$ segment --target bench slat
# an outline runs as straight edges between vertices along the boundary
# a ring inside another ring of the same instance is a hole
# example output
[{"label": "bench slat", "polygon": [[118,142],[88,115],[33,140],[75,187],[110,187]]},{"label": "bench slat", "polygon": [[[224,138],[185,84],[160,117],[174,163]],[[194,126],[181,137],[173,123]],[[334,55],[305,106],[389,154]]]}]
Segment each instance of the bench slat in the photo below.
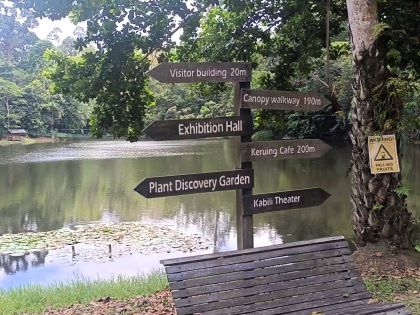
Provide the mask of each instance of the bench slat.
[{"label": "bench slat", "polygon": [[211,315],[219,315],[221,314],[226,315],[259,314],[257,315],[280,314],[285,314],[292,311],[295,312],[305,308],[305,303],[313,306],[325,300],[340,300],[344,299],[343,294],[351,293],[347,300],[354,300],[367,299],[371,296],[364,291],[363,287],[356,286],[348,288],[344,287],[331,290],[319,291],[315,293],[305,294],[300,294],[300,292],[296,292],[291,296],[287,296],[269,301],[258,301],[257,303],[241,304],[236,304],[236,306],[223,308],[224,309],[213,309],[212,311],[204,312],[202,314]]},{"label": "bench slat", "polygon": [[208,268],[182,272],[183,273],[168,274],[168,278],[170,282],[180,281],[186,279],[191,279],[211,276],[216,275],[221,275],[226,273],[251,270],[259,268],[279,266],[278,267],[284,266],[284,273],[295,268],[300,268],[298,264],[311,263],[316,262],[317,267],[318,266],[328,265],[335,262],[344,262],[344,258],[348,251],[346,250],[342,251],[327,251],[295,258],[294,256],[288,257],[281,257],[263,260],[259,260],[255,257],[254,261],[235,265],[225,265],[221,266],[217,265],[212,268]]},{"label": "bench slat", "polygon": [[255,285],[251,287],[226,291],[219,292],[205,295],[193,296],[186,298],[175,300],[177,307],[181,307],[189,305],[193,305],[215,301],[219,301],[236,297],[243,297],[280,290],[294,290],[291,292],[302,292],[304,289],[307,293],[307,288],[314,287],[316,291],[320,287],[324,287],[333,283],[334,285],[345,286],[351,286],[353,285],[350,279],[345,275],[342,277],[333,276],[337,277],[336,281],[332,281],[331,277],[324,276],[325,281],[319,278],[317,282],[312,280],[301,281],[301,284],[297,286],[288,286],[283,282],[272,282],[262,285]]},{"label": "bench slat", "polygon": [[259,285],[282,282],[285,288],[299,287],[309,281],[312,283],[318,283],[344,279],[349,279],[357,277],[357,273],[353,270],[343,270],[339,268],[337,269],[339,270],[324,274],[319,274],[318,270],[314,269],[307,273],[306,278],[301,277],[300,273],[296,272],[292,276],[283,274],[275,274],[268,277],[261,277],[241,280],[210,285],[189,288],[181,290],[173,290],[172,295],[174,299],[191,296],[215,293],[217,292],[250,287]]},{"label": "bench slat", "polygon": [[[314,307],[314,305],[318,305],[321,307],[325,305],[333,305],[350,301],[364,300],[366,304],[369,298],[370,298],[370,294],[367,292],[360,292],[358,293],[352,294],[348,297],[341,295],[336,296],[332,296],[322,299],[318,299],[315,301],[308,301],[297,303],[292,305],[284,306],[279,307],[263,311],[258,311],[258,315],[271,315],[278,314],[309,315]],[[316,309],[320,309],[322,308],[314,308]]]},{"label": "bench slat", "polygon": [[[235,292],[226,293],[224,299],[219,301],[212,301],[212,303],[193,304],[193,305],[178,308],[177,301],[175,301],[179,314],[179,315],[192,312],[199,312],[217,310],[233,307],[237,305],[249,305],[253,308],[255,303],[265,302],[265,309],[275,301],[283,300],[283,303],[292,298],[292,300],[304,299],[306,297],[310,297],[312,301],[316,300],[322,297],[336,296],[340,292],[341,294],[348,293],[358,293],[364,291],[364,288],[359,286],[354,286],[352,282],[340,280],[334,283],[329,283],[327,287],[323,284],[317,284],[299,288],[299,292],[295,289],[287,289],[280,291],[272,291],[257,293],[253,295],[239,297],[235,297]],[[219,313],[224,315],[224,312]]]},{"label": "bench slat", "polygon": [[200,278],[190,279],[185,279],[187,280],[173,282],[169,279],[169,283],[171,290],[175,290],[212,284],[237,280],[247,279],[264,276],[282,273],[286,274],[289,272],[296,274],[298,271],[299,277],[303,278],[306,277],[306,273],[311,273],[312,268],[317,268],[320,273],[326,274],[338,270],[331,268],[341,264],[341,270],[348,270],[353,268],[349,265],[350,257],[341,257],[335,263],[330,260],[330,265],[317,266],[316,263],[311,265],[311,261],[293,265],[287,268],[284,266],[245,271],[233,272],[226,274],[221,277],[218,275]]},{"label": "bench slat", "polygon": [[257,248],[233,251],[229,251],[221,253],[209,254],[179,258],[170,259],[161,261],[162,265],[168,266],[187,263],[204,261],[211,259],[232,257],[239,256],[250,253],[261,252],[265,252],[281,248],[285,249],[288,248],[292,248],[309,245],[316,244],[329,243],[333,243],[346,240],[343,236],[335,236],[333,237],[329,237],[311,240],[302,241],[277,245],[268,246]]},{"label": "bench slat", "polygon": [[342,250],[344,255],[352,253],[348,248],[348,244],[344,241],[338,241],[340,242],[328,243],[322,243],[317,246],[309,245],[284,249],[282,248],[270,251],[255,252],[232,257],[227,257],[209,258],[200,262],[186,263],[182,263],[175,265],[165,265],[165,269],[168,274],[170,274],[187,271],[210,268],[214,266],[235,265],[253,261],[256,259],[259,260],[288,256],[297,258],[299,254],[305,254],[309,255],[321,252],[336,250]]},{"label": "bench slat", "polygon": [[407,314],[407,312],[404,308],[404,305],[400,304],[384,304],[377,303],[373,304],[368,304],[355,306],[351,307],[343,308],[329,312],[327,313],[330,315],[362,315],[377,314],[385,312],[389,314]]}]

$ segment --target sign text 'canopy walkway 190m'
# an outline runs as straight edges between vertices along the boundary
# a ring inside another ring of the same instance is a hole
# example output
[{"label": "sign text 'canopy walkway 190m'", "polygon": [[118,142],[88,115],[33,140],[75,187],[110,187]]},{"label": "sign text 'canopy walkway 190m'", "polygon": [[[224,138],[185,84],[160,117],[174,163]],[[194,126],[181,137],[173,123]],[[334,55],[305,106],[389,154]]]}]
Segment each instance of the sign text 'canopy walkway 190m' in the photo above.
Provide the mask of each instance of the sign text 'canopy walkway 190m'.
[{"label": "sign text 'canopy walkway 190m'", "polygon": [[289,159],[312,158],[316,158],[320,157],[330,150],[330,146],[321,140],[317,139],[304,139],[300,140],[286,140],[264,141],[260,141],[250,142],[242,144],[242,160],[245,161],[271,160],[272,159]]},{"label": "sign text 'canopy walkway 190m'", "polygon": [[294,92],[288,91],[266,90],[259,90],[243,89],[241,96],[241,107],[246,108],[281,110],[290,110],[310,112],[311,111],[318,111],[324,108],[331,103],[330,101],[320,94],[314,93]]},{"label": "sign text 'canopy walkway 190m'", "polygon": [[148,72],[148,75],[160,82],[165,83],[185,83],[208,82],[243,82],[251,80],[251,73],[252,67],[251,63],[237,62],[239,63],[231,62],[194,62],[192,63],[164,63],[160,64]]},{"label": "sign text 'canopy walkway 190m'", "polygon": [[240,116],[235,116],[231,117],[226,117],[197,119],[175,120],[170,120],[154,121],[142,131],[148,136],[154,140],[176,140],[231,136],[251,135],[252,131],[252,122]]},{"label": "sign text 'canopy walkway 190m'", "polygon": [[330,194],[319,188],[314,188],[310,189],[305,189],[292,191],[278,192],[266,194],[253,195],[249,196],[244,196],[244,213],[249,215],[253,214],[284,210],[312,207],[321,205],[324,201],[330,197]]},{"label": "sign text 'canopy walkway 190m'", "polygon": [[169,176],[149,178],[144,179],[134,190],[145,197],[150,198],[170,196],[208,192],[253,188],[254,182],[254,174],[252,169],[247,169],[245,170],[224,171],[218,172],[204,173]]}]

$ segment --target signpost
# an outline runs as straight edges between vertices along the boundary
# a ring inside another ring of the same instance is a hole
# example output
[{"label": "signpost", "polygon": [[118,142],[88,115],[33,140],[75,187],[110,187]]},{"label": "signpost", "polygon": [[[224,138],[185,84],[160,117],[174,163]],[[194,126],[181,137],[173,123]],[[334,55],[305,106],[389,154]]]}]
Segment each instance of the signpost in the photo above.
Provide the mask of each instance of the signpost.
[{"label": "signpost", "polygon": [[331,103],[331,102],[321,95],[316,93],[291,92],[289,91],[265,90],[254,90],[249,89],[245,90],[242,90],[241,99],[241,106],[244,108],[265,109],[278,110],[291,110],[308,112],[321,110]]},{"label": "signpost", "polygon": [[252,188],[254,183],[254,174],[252,169],[250,170],[240,170],[205,173],[191,174],[171,176],[148,178],[144,179],[134,190],[146,198],[152,198],[170,196],[208,192],[212,192],[230,190],[234,190],[248,188]]},{"label": "signpost", "polygon": [[248,196],[244,196],[244,211],[248,214],[253,214],[293,209],[312,207],[321,205],[324,201],[330,197],[330,194],[319,188],[313,188],[311,189],[305,189],[292,191],[278,192],[273,193]]},{"label": "signpost", "polygon": [[323,203],[330,195],[320,188],[315,188],[256,195],[252,195],[252,188],[254,184],[254,173],[251,161],[279,159],[315,158],[323,156],[331,147],[319,139],[265,141],[252,143],[251,138],[253,131],[251,108],[283,110],[316,111],[326,107],[330,102],[321,95],[313,93],[255,90],[250,90],[251,70],[251,63],[211,62],[203,63],[161,63],[147,73],[161,83],[230,82],[234,82],[234,100],[235,116],[203,119],[155,121],[142,131],[153,140],[175,140],[230,136],[241,136],[237,143],[238,153],[237,170],[217,172],[145,178],[134,190],[146,198],[150,198],[230,190],[236,190],[236,204],[237,238],[238,249],[253,248],[253,215],[259,213],[317,206]]},{"label": "signpost", "polygon": [[160,82],[165,83],[186,83],[209,82],[247,82],[251,80],[251,71],[252,67],[251,63],[210,62],[204,62],[202,63],[164,63],[160,64],[148,72],[148,75]]},{"label": "signpost", "polygon": [[144,129],[143,131],[146,135],[155,140],[176,140],[201,138],[216,137],[231,136],[252,135],[252,123],[250,119],[246,119],[238,116],[233,117],[224,117],[200,119],[172,120],[155,121]]},{"label": "signpost", "polygon": [[331,149],[329,145],[318,139],[305,139],[301,140],[284,140],[251,142],[243,144],[241,153],[243,161],[248,161],[269,160],[274,159],[278,160],[289,159],[314,158],[319,158]]}]

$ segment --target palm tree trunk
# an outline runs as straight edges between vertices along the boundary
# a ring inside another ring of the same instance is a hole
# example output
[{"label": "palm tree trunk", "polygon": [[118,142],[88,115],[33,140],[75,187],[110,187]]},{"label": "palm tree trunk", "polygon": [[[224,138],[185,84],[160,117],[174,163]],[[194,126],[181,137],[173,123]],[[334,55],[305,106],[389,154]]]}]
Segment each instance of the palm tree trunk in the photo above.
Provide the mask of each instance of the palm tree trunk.
[{"label": "palm tree trunk", "polygon": [[402,248],[410,247],[410,213],[408,212],[404,195],[396,193],[396,189],[402,185],[402,178],[400,173],[393,173],[372,175],[370,171],[367,138],[375,134],[388,134],[395,133],[397,123],[396,116],[401,109],[402,102],[390,104],[386,84],[389,77],[379,40],[375,34],[375,28],[378,24],[377,4],[375,0],[347,0],[347,4],[353,48],[353,54],[355,69],[354,95],[352,103],[351,118],[352,125],[350,137],[353,145],[352,154],[351,182],[352,186],[351,200],[353,207],[353,214],[352,221],[357,243],[362,246],[366,244],[385,240]]}]

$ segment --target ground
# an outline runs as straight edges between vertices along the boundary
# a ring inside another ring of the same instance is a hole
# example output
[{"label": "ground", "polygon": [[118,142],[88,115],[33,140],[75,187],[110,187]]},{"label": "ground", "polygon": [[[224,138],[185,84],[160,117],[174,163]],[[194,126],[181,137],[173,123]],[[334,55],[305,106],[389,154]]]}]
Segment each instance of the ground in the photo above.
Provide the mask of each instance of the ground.
[{"label": "ground", "polygon": [[[420,314],[420,253],[414,252],[400,251],[389,249],[383,246],[374,245],[369,245],[357,250],[354,255],[354,259],[369,289],[373,294],[374,300],[392,302],[401,302],[408,306],[414,314]],[[99,300],[86,305],[76,305],[60,310],[51,310],[45,313],[45,315],[93,314],[95,315],[126,314],[124,315],[143,314],[171,315],[175,314],[172,299],[168,289],[148,297],[137,297],[126,300],[115,300],[109,297],[105,297]]]}]

